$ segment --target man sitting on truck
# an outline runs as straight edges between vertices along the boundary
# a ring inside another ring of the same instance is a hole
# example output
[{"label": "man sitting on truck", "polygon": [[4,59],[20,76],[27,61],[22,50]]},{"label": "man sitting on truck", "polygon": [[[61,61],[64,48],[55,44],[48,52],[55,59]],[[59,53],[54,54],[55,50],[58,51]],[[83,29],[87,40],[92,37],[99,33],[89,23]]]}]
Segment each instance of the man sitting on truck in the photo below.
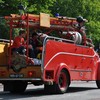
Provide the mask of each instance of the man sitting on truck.
[{"label": "man sitting on truck", "polygon": [[26,34],[25,30],[20,30],[19,33],[19,35],[14,38],[14,40],[13,44],[11,48],[12,48],[12,52],[15,51],[20,53],[23,54],[25,52],[23,52],[26,46],[25,42],[24,38],[25,40]]},{"label": "man sitting on truck", "polygon": [[84,25],[86,21],[87,22],[88,22],[85,18],[84,20],[82,16],[78,16],[76,20],[77,20],[78,24],[77,30],[78,28],[79,32],[82,36],[82,45],[86,45],[86,34],[85,30],[86,30]]},{"label": "man sitting on truck", "polygon": [[[40,65],[42,63],[38,59],[34,59],[35,58],[35,53],[32,44],[30,44],[28,45],[29,55],[28,55],[29,57],[28,57],[25,55],[26,53],[25,51],[26,51],[27,45],[26,46],[25,37],[26,37],[26,33],[25,30],[21,30],[19,31],[19,36],[15,37],[13,44],[11,47],[12,49],[11,50],[12,51],[12,54],[16,55],[19,58],[20,57],[20,61],[21,61],[21,58],[25,59],[33,65],[34,64],[34,65],[37,65],[37,64]],[[17,60],[16,59],[13,59],[13,58],[15,58],[15,56],[14,57],[12,57],[13,62],[16,62]],[[27,59],[28,58],[28,59]],[[38,61],[39,61],[39,62]]]},{"label": "man sitting on truck", "polygon": [[[25,40],[26,34],[25,30],[21,30],[20,29],[19,34],[18,36],[14,38],[14,41],[12,47],[12,53],[14,49],[14,52],[16,48],[16,52],[20,53],[20,54],[24,55],[27,47]],[[28,45],[28,49],[31,49],[30,51],[33,52],[32,49],[32,46],[30,45]]]},{"label": "man sitting on truck", "polygon": [[[32,35],[29,41],[29,44],[31,44],[34,50],[34,53],[35,57],[33,58],[37,58],[37,55],[42,52],[42,46],[43,44],[41,39],[40,41],[40,35],[36,32],[34,31],[32,34]],[[31,55],[30,53],[29,55]]]}]

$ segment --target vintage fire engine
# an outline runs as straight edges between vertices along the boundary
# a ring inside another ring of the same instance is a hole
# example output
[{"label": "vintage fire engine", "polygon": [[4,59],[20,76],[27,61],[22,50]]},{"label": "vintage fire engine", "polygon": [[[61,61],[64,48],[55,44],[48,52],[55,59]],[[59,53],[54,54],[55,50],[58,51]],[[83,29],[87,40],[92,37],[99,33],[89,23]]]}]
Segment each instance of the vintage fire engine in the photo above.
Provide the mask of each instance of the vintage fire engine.
[{"label": "vintage fire engine", "polygon": [[[82,27],[80,27],[81,21],[76,19],[77,18],[61,17],[63,16],[57,17],[50,17],[48,14],[40,13],[40,15],[26,14],[22,15],[12,14],[9,16],[5,16],[5,19],[10,28],[10,40],[6,40],[2,39],[0,41],[0,81],[4,86],[4,91],[9,91],[12,93],[17,93],[24,92],[29,82],[30,83],[36,85],[43,85],[44,83],[44,89],[49,92],[58,93],[65,93],[70,85],[72,81],[96,81],[97,87],[100,88],[100,60],[98,55],[95,51],[92,45],[88,40]],[[32,58],[33,62],[38,61],[36,62],[41,61],[41,63],[34,64],[28,63],[28,43],[30,34],[30,30],[41,30],[41,36],[45,34],[46,34],[45,38],[42,39],[41,51],[42,57],[33,59]],[[17,29],[15,28],[21,28],[26,29],[27,36],[26,39],[27,43],[26,51],[26,55],[24,55],[16,54],[16,57],[12,55],[11,47],[13,38],[12,39],[12,35],[13,29]],[[14,57],[14,61],[12,64],[11,62]]]}]

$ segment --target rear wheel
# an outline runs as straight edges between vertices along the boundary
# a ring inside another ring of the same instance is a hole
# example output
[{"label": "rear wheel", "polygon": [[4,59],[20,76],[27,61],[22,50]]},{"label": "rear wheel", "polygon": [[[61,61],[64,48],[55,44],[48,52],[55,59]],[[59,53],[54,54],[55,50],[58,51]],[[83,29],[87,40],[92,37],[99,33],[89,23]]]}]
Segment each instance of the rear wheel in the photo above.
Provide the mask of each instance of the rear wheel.
[{"label": "rear wheel", "polygon": [[58,93],[62,94],[66,92],[68,88],[69,84],[69,77],[67,71],[63,70],[62,70],[58,76],[58,80],[57,78],[58,82],[53,84],[54,85],[45,85],[45,89],[47,92]]},{"label": "rear wheel", "polygon": [[100,90],[100,80],[97,80],[96,83],[97,86]]},{"label": "rear wheel", "polygon": [[59,75],[58,78],[58,83],[56,85],[56,91],[58,91],[58,93],[65,93],[67,91],[69,82],[69,79],[67,71],[63,70],[62,70]]}]

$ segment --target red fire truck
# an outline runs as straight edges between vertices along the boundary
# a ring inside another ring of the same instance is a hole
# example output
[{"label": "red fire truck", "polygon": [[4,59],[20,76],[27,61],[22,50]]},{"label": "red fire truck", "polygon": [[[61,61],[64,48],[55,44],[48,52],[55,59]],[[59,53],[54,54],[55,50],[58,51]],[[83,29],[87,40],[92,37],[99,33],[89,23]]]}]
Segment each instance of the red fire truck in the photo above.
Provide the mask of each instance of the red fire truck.
[{"label": "red fire truck", "polygon": [[[30,83],[34,85],[43,85],[44,83],[44,89],[49,92],[58,93],[65,93],[70,85],[72,81],[96,81],[97,87],[100,88],[100,60],[98,55],[95,51],[90,39],[87,39],[86,35],[84,31],[86,29],[82,29],[81,22],[85,22],[86,20],[85,19],[81,19],[65,17],[62,16],[58,17],[50,17],[48,14],[40,13],[40,15],[26,14],[22,15],[12,14],[9,16],[5,16],[5,21],[6,19],[8,26],[9,24],[10,32],[10,40],[6,40],[2,39],[0,41],[0,81],[4,86],[4,91],[9,91],[12,93],[19,93],[24,92],[29,82]],[[16,54],[16,57],[12,55],[11,47],[13,43],[12,41],[13,39],[13,34],[12,34],[14,29],[18,29],[21,28],[25,29],[27,34],[26,41],[27,41],[26,46],[27,44],[26,50],[26,55]],[[30,30],[38,30],[42,32],[37,34],[43,38],[41,41],[42,45],[38,48],[42,48],[40,53],[43,57],[38,57],[34,59],[30,59],[35,63],[28,63],[28,57],[29,59],[28,52],[28,43],[30,34]],[[46,34],[45,37],[42,37],[44,34]],[[41,63],[37,63],[35,62],[40,62]]]}]

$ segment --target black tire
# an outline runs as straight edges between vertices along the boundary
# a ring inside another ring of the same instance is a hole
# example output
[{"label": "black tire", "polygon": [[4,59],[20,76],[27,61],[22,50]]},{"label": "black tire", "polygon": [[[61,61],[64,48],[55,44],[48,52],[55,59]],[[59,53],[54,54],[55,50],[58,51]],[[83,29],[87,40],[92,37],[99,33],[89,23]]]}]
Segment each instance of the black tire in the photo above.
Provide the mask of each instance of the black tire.
[{"label": "black tire", "polygon": [[26,90],[27,84],[27,82],[21,81],[15,81],[11,83],[12,86],[10,90],[8,90],[12,93],[22,93]]},{"label": "black tire", "polygon": [[67,71],[63,70],[62,70],[59,75],[58,78],[58,83],[56,85],[56,91],[59,93],[65,93],[67,91],[69,84],[69,79]]},{"label": "black tire", "polygon": [[68,88],[69,84],[69,79],[67,71],[63,70],[62,70],[58,76],[58,83],[56,85],[55,83],[52,85],[46,85],[46,83],[44,87],[45,91],[45,92],[54,93],[58,93],[62,94],[66,92]]},{"label": "black tire", "polygon": [[96,83],[97,86],[100,90],[100,80],[97,80]]}]

